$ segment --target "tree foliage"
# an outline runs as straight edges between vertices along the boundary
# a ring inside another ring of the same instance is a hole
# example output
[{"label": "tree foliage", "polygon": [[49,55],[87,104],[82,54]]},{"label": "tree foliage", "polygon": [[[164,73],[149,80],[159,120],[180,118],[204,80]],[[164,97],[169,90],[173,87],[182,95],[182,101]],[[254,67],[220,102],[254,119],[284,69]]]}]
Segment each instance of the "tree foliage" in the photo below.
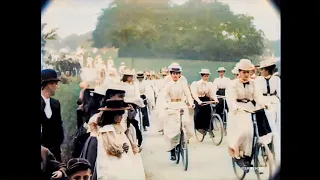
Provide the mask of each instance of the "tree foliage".
[{"label": "tree foliage", "polygon": [[203,3],[199,0],[191,0],[182,5],[173,4],[166,0],[159,0],[155,1],[145,0],[116,0],[107,8],[103,9],[98,21],[97,25],[92,35],[93,46],[98,48],[114,46],[120,48],[119,52],[119,56],[126,57],[149,57],[168,58],[191,59],[202,59],[228,61],[236,61],[240,58],[246,58],[250,56],[262,55],[264,46],[264,35],[261,30],[257,30],[253,24],[253,17],[243,14],[235,15],[230,9],[228,5],[220,2]]}]

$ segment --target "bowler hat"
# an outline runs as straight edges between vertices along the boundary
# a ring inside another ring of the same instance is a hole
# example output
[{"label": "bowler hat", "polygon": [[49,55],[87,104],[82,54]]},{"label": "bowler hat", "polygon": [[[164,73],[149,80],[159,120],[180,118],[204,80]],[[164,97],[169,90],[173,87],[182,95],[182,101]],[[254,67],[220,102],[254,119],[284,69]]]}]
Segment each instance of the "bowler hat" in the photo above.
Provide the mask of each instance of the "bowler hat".
[{"label": "bowler hat", "polygon": [[52,69],[43,69],[41,72],[41,83],[53,81],[60,81],[60,79],[59,79],[56,71]]}]

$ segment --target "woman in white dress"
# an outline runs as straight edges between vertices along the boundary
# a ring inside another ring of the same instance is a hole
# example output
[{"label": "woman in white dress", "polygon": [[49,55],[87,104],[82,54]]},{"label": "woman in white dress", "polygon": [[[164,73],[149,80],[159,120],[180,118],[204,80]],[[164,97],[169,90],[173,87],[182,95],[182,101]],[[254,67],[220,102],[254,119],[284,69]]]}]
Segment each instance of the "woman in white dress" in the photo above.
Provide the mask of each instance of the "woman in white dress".
[{"label": "woman in white dress", "polygon": [[[167,143],[167,150],[170,154],[171,160],[176,160],[175,147],[179,144],[180,136],[180,113],[179,109],[175,110],[176,109],[170,109],[170,107],[176,107],[180,108],[189,106],[190,108],[194,108],[193,98],[192,97],[189,89],[187,84],[180,80],[181,74],[182,69],[180,65],[173,65],[170,69],[171,79],[165,86],[163,90],[164,102],[163,108],[164,112],[164,133],[165,139]],[[182,118],[183,125],[186,131],[187,135],[186,140],[189,140],[192,136],[192,131],[188,125],[190,119],[189,115],[186,111]]]},{"label": "woman in white dress", "polygon": [[276,68],[275,60],[271,59],[267,59],[269,60],[262,61],[260,64],[260,68],[261,76],[257,77],[256,80],[255,80],[263,96],[264,101],[268,104],[268,109],[266,110],[265,111],[268,118],[268,121],[272,131],[274,143],[276,158],[278,160],[280,160],[280,124],[281,120],[280,115],[280,79],[279,77],[274,75],[273,73],[275,68]]},{"label": "woman in white dress", "polygon": [[102,180],[144,180],[145,178],[144,170],[142,165],[137,166],[136,160],[134,155],[138,152],[132,148],[132,144],[120,124],[124,113],[130,107],[123,107],[124,103],[116,103],[120,101],[107,101],[105,108],[100,108],[99,110],[103,111],[99,123],[98,145],[98,154],[96,164],[97,175],[97,179]]},{"label": "woman in white dress", "polygon": [[243,110],[252,111],[265,107],[265,103],[263,100],[262,93],[258,90],[261,90],[256,86],[255,81],[250,78],[250,72],[253,68],[251,61],[247,59],[242,59],[236,66],[239,72],[239,78],[232,81],[229,86],[226,90],[226,100],[229,106],[227,132],[228,136],[229,152],[232,157],[234,157],[238,164],[242,166],[250,166],[251,160],[253,137],[253,126],[251,114]]}]

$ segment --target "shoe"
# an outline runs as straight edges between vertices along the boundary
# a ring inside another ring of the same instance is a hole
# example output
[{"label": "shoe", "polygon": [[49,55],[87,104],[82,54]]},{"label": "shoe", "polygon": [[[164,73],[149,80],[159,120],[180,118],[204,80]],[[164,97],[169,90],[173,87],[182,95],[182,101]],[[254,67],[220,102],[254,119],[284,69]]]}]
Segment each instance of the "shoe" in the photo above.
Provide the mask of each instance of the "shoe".
[{"label": "shoe", "polygon": [[144,131],[147,131],[147,129],[148,128],[144,127]]},{"label": "shoe", "polygon": [[210,138],[214,138],[215,136],[213,132],[211,131],[209,131]]}]

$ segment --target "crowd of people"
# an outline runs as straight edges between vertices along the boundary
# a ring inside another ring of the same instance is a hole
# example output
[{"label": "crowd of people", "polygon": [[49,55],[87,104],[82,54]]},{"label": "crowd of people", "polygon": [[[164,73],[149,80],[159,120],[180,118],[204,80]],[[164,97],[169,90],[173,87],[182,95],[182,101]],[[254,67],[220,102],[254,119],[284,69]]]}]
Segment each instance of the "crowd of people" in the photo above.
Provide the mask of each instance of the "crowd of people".
[{"label": "crowd of people", "polygon": [[[231,71],[235,75],[233,79],[225,77],[226,68],[222,67],[217,68],[219,77],[210,82],[209,77],[211,73],[209,69],[200,69],[200,80],[188,84],[186,77],[182,75],[182,67],[177,63],[173,63],[167,67],[162,68],[160,72],[150,71],[136,71],[126,67],[123,62],[117,71],[113,61],[110,57],[106,65],[99,56],[95,65],[88,63],[87,67],[96,69],[96,78],[92,80],[91,75],[82,73],[81,90],[79,96],[77,114],[77,124],[78,130],[74,142],[73,159],[69,160],[66,167],[61,161],[61,154],[60,147],[64,138],[61,117],[61,109],[59,101],[52,97],[59,86],[58,74],[52,69],[43,69],[41,76],[41,154],[42,174],[48,178],[62,179],[60,178],[79,179],[85,177],[102,180],[117,179],[126,180],[130,179],[141,180],[145,179],[145,173],[140,154],[143,146],[143,136],[142,131],[147,131],[152,119],[156,124],[158,131],[162,133],[167,144],[166,149],[170,156],[170,160],[176,160],[175,148],[179,145],[180,129],[180,111],[170,107],[188,107],[193,113],[184,113],[181,118],[187,133],[187,141],[193,136],[193,127],[189,125],[194,121],[194,128],[200,133],[214,135],[209,131],[211,112],[210,107],[201,105],[205,102],[212,101],[217,104],[216,111],[221,117],[225,108],[228,112],[227,133],[229,153],[241,167],[251,167],[251,161],[253,134],[253,128],[250,111],[257,109],[265,108],[265,113],[259,116],[264,125],[258,124],[261,131],[259,135],[265,144],[275,143],[277,148],[275,152],[277,159],[280,160],[280,136],[279,131],[280,125],[280,78],[274,74],[276,66],[272,58],[262,61],[259,66],[253,65],[249,59],[241,59]],[[218,98],[225,95],[225,98]]]}]

